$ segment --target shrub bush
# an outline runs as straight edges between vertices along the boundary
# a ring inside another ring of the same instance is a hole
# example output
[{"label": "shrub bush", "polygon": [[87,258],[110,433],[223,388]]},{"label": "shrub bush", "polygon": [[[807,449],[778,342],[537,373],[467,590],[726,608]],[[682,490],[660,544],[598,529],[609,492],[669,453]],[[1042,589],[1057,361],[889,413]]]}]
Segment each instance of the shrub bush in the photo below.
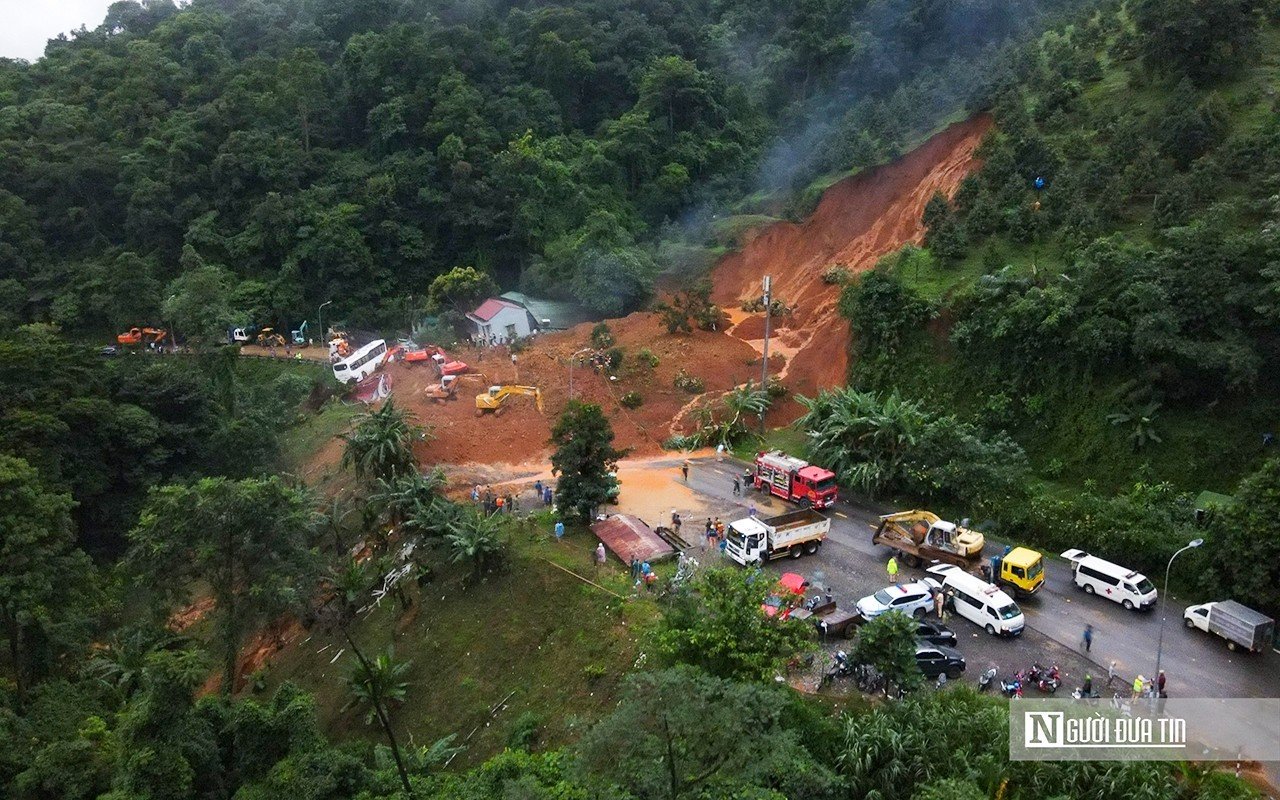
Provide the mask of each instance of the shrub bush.
[{"label": "shrub bush", "polygon": [[692,394],[702,393],[705,389],[704,381],[700,378],[689,374],[682,368],[674,378],[673,385],[677,388]]},{"label": "shrub bush", "polygon": [[590,339],[593,346],[598,349],[606,349],[611,347],[616,343],[608,324],[604,322],[600,322],[593,327],[590,335]]},{"label": "shrub bush", "polygon": [[627,409],[633,409],[637,408],[643,404],[643,398],[637,391],[629,391],[620,398],[620,404]]}]

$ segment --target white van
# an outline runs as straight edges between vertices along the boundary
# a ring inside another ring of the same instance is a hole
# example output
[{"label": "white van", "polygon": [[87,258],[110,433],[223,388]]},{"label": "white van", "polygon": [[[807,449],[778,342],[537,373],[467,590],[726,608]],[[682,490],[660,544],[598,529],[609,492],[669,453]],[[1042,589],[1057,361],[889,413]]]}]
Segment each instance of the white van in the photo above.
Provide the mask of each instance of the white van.
[{"label": "white van", "polygon": [[332,363],[334,378],[343,383],[354,383],[362,380],[380,367],[387,352],[386,340],[378,339],[358,349],[346,358],[337,360]]},{"label": "white van", "polygon": [[1014,600],[998,587],[968,573],[958,566],[949,564],[937,564],[926,571],[942,579],[943,590],[948,596],[947,605],[953,612],[981,627],[990,635],[1018,636],[1024,631],[1025,617]]},{"label": "white van", "polygon": [[1078,549],[1071,549],[1062,553],[1061,557],[1071,562],[1075,585],[1089,594],[1097,594],[1121,604],[1128,610],[1138,609],[1145,610],[1155,606],[1157,599],[1157,590],[1153,583],[1141,573],[1125,568]]}]

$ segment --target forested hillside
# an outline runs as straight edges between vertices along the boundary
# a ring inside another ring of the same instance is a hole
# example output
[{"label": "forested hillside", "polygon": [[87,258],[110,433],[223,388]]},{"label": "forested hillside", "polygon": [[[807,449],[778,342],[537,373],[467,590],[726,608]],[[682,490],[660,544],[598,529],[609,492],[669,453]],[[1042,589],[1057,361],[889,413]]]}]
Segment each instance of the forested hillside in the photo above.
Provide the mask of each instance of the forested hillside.
[{"label": "forested hillside", "polygon": [[1276,487],[1274,435],[1280,422],[1279,241],[1280,137],[1277,9],[1236,2],[1186,3],[1106,3],[1021,51],[990,94],[997,128],[980,150],[985,166],[963,183],[953,200],[936,196],[925,212],[926,240],[884,259],[879,270],[847,288],[841,303],[855,330],[853,387],[879,393],[880,400],[860,396],[852,406],[893,398],[904,419],[914,414],[965,432],[930,457],[951,462],[950,472],[862,474],[866,488],[930,495],[992,515],[1012,535],[1041,543],[1125,552],[1137,566],[1156,572],[1171,549],[1195,535],[1193,497],[1204,489],[1240,497],[1237,505],[1210,522],[1211,542],[1232,559],[1198,556],[1181,565],[1182,575],[1208,593],[1228,593],[1276,609],[1275,570],[1276,525],[1258,514]]},{"label": "forested hillside", "polygon": [[984,0],[959,6],[937,0],[803,0],[799,2],[452,2],[441,0],[195,0],[180,12],[167,0],[116,3],[101,26],[53,43],[35,64],[0,60],[0,313],[6,322],[36,320],[94,332],[181,316],[164,298],[196,290],[174,279],[195,271],[217,317],[264,324],[297,323],[321,302],[333,299],[335,317],[373,325],[423,306],[431,279],[455,266],[476,265],[508,287],[577,298],[604,315],[629,310],[647,298],[655,272],[688,266],[656,245],[663,237],[704,245],[700,225],[723,203],[760,189],[802,187],[817,173],[879,162],[966,105],[991,76],[987,67],[1008,42],[1031,33],[1072,0]]}]

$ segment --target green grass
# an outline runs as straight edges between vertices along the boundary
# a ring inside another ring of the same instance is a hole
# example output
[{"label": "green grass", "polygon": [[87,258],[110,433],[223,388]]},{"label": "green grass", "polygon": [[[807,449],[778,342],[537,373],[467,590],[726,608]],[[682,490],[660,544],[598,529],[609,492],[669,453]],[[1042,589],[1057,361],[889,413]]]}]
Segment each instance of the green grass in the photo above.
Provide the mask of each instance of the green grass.
[{"label": "green grass", "polygon": [[[415,605],[403,613],[390,597],[357,627],[356,640],[372,653],[394,644],[397,658],[412,660],[407,701],[394,713],[399,735],[420,746],[452,732],[471,739],[453,766],[468,767],[503,749],[515,720],[527,711],[541,719],[539,746],[554,746],[571,741],[590,723],[613,709],[622,677],[642,658],[653,659],[652,631],[659,611],[649,595],[623,601],[554,567],[548,560],[593,580],[625,598],[632,592],[626,568],[613,562],[596,577],[589,561],[596,540],[584,529],[572,530],[559,545],[550,539],[550,521],[513,523],[512,552],[506,569],[464,588],[465,569],[446,565],[423,590],[409,589]],[[323,725],[338,737],[379,739],[380,733],[352,710],[342,711],[348,695],[343,682],[353,660],[347,652],[336,665],[328,663],[343,644],[316,628],[310,641],[281,652],[269,674],[266,691],[289,679],[315,693]],[[490,719],[490,710],[509,696],[505,707]],[[663,565],[659,574],[669,573],[672,565]]]},{"label": "green grass", "polygon": [[733,455],[737,458],[750,462],[754,461],[758,450],[781,450],[795,457],[806,458],[808,453],[808,441],[803,432],[789,426],[767,430],[762,441],[757,439],[744,439],[733,446]]},{"label": "green grass", "polygon": [[293,472],[303,465],[331,440],[347,429],[351,421],[361,410],[358,406],[345,404],[334,400],[326,403],[318,413],[310,416],[301,424],[293,426],[283,432],[280,438],[279,466],[283,472]]}]

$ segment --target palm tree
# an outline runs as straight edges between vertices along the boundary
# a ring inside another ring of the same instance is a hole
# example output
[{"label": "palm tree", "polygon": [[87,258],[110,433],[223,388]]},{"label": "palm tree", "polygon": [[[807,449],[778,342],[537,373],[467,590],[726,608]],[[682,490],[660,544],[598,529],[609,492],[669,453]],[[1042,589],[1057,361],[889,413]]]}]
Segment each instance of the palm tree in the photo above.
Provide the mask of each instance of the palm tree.
[{"label": "palm tree", "polygon": [[357,661],[346,682],[353,696],[343,710],[355,706],[366,707],[365,723],[372,724],[376,719],[384,730],[407,798],[413,797],[413,792],[397,738],[389,720],[388,707],[404,703],[408,683],[402,678],[410,666],[411,662],[396,663],[392,647],[370,662],[358,649],[352,646]]},{"label": "palm tree", "polygon": [[352,468],[358,477],[389,481],[400,475],[405,475],[417,471],[417,461],[412,449],[414,442],[425,440],[428,434],[423,427],[415,424],[415,417],[410,413],[396,407],[393,399],[389,399],[382,407],[358,417],[353,432],[343,435],[346,444],[341,463],[344,468]]},{"label": "palm tree", "polygon": [[158,650],[171,649],[185,641],[185,637],[162,629],[143,627],[137,627],[118,632],[104,649],[97,652],[88,665],[89,673],[112,688],[121,700],[127,700],[141,688],[149,657]]},{"label": "palm tree", "polygon": [[473,512],[451,524],[445,538],[451,554],[451,560],[455,562],[471,561],[474,572],[474,577],[479,578],[485,568],[502,550],[505,544],[501,536],[500,521],[498,517]]},{"label": "palm tree", "polygon": [[370,502],[376,506],[389,524],[397,526],[419,513],[425,508],[430,506],[440,491],[446,484],[446,479],[442,469],[436,468],[431,473],[424,475],[416,471],[386,479],[379,478],[374,492],[370,497]]},{"label": "palm tree", "polygon": [[324,509],[317,514],[315,521],[317,540],[322,537],[328,537],[332,539],[336,554],[344,554],[348,547],[347,534],[350,533],[349,518],[359,513],[359,509],[353,505],[347,495],[340,493],[329,500]]},{"label": "palm tree", "polygon": [[1163,442],[1162,439],[1155,430],[1154,423],[1155,416],[1162,404],[1153,400],[1140,407],[1130,406],[1120,411],[1108,415],[1109,422],[1115,426],[1132,426],[1131,431],[1128,437],[1132,444],[1135,453],[1148,444]]}]

